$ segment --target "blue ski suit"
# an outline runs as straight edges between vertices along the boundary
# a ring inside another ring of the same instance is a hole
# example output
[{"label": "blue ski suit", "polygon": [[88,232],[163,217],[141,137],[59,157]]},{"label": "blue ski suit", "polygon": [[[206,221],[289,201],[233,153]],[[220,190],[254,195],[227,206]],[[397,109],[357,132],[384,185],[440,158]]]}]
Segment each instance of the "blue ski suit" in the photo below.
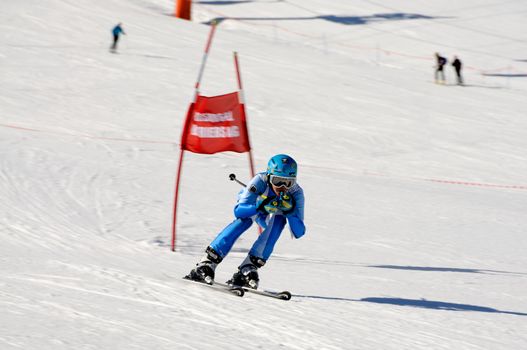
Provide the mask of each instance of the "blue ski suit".
[{"label": "blue ski suit", "polygon": [[265,172],[257,174],[239,194],[237,203],[234,209],[235,220],[223,229],[212,242],[210,246],[223,258],[229,253],[235,242],[255,221],[263,228],[263,232],[259,235],[249,252],[249,255],[262,259],[265,263],[270,256],[277,241],[287,222],[294,237],[298,239],[305,234],[304,215],[304,197],[303,190],[297,183],[290,188],[287,193],[293,199],[294,207],[285,213],[279,211],[271,215],[265,212],[258,210],[258,205],[262,198],[269,197],[277,197],[267,180],[267,176]]},{"label": "blue ski suit", "polygon": [[112,30],[112,34],[115,36],[119,36],[122,32],[124,35],[124,32],[121,26],[120,25],[116,25]]}]

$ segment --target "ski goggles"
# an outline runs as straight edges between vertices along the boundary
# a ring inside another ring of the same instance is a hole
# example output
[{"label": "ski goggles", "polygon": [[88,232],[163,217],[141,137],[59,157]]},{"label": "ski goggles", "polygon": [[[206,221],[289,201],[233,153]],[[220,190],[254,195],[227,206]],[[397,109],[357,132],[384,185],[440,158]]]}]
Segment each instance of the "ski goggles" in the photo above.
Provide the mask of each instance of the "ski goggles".
[{"label": "ski goggles", "polygon": [[275,186],[278,187],[284,187],[288,189],[292,187],[296,182],[296,178],[290,177],[285,177],[281,176],[271,175],[270,178],[270,183]]}]

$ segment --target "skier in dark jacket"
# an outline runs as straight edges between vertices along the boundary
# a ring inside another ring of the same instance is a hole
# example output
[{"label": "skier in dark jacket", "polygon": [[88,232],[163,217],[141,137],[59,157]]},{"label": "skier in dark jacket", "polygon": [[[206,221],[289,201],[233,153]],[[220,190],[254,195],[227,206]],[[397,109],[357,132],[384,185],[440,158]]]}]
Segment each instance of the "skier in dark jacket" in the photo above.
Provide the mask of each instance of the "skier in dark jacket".
[{"label": "skier in dark jacket", "polygon": [[451,65],[455,68],[456,75],[457,79],[457,84],[459,85],[463,85],[463,79],[461,74],[462,64],[462,63],[457,56],[454,56],[454,59]]},{"label": "skier in dark jacket", "polygon": [[115,52],[117,48],[117,44],[120,36],[122,34],[126,35],[126,34],[122,28],[122,23],[118,23],[112,30],[113,38],[113,43],[111,47],[111,51],[114,52]]},{"label": "skier in dark jacket", "polygon": [[447,63],[447,59],[439,55],[439,53],[435,53],[436,60],[435,81],[436,83],[445,84],[445,74],[443,69],[445,64]]}]

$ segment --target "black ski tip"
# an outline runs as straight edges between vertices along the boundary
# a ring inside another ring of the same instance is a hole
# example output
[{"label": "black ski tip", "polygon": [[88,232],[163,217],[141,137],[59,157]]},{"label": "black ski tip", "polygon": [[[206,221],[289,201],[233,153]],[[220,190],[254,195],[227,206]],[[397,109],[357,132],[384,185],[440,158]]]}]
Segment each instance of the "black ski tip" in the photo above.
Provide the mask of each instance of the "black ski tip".
[{"label": "black ski tip", "polygon": [[283,300],[290,300],[292,296],[290,292],[286,291],[283,291],[278,293],[278,297]]},{"label": "black ski tip", "polygon": [[243,297],[245,293],[245,291],[241,288],[233,287],[235,288],[231,288],[230,291],[236,295],[240,297]]}]

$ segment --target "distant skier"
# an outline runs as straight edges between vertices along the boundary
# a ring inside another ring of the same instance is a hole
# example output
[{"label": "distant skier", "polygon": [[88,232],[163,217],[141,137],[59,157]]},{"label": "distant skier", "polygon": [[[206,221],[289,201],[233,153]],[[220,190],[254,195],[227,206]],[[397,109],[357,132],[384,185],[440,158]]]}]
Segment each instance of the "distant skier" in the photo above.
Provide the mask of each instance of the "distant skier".
[{"label": "distant skier", "polygon": [[456,74],[457,80],[457,84],[459,85],[463,85],[463,79],[461,74],[462,64],[462,63],[457,56],[454,56],[454,59],[451,65],[454,67]]},{"label": "distant skier", "polygon": [[447,62],[447,59],[439,55],[439,53],[435,53],[436,60],[435,81],[437,83],[445,84],[445,79],[444,66]]},{"label": "distant skier", "polygon": [[113,43],[110,49],[113,53],[114,52],[117,50],[117,44],[119,40],[121,34],[126,35],[122,27],[122,23],[118,23],[112,30],[113,39]]},{"label": "distant skier", "polygon": [[239,194],[237,203],[234,208],[235,220],[224,228],[216,237],[205,250],[205,255],[190,272],[186,277],[191,279],[208,283],[213,282],[217,265],[225,258],[238,238],[256,221],[263,230],[254,243],[248,254],[232,277],[227,283],[232,285],[243,286],[256,289],[259,283],[258,268],[262,267],[270,257],[276,243],[287,222],[294,237],[298,239],[305,234],[304,215],[304,196],[302,188],[296,181],[297,173],[297,164],[293,158],[284,154],[279,154],[274,156],[269,160],[266,172],[258,173]]}]

